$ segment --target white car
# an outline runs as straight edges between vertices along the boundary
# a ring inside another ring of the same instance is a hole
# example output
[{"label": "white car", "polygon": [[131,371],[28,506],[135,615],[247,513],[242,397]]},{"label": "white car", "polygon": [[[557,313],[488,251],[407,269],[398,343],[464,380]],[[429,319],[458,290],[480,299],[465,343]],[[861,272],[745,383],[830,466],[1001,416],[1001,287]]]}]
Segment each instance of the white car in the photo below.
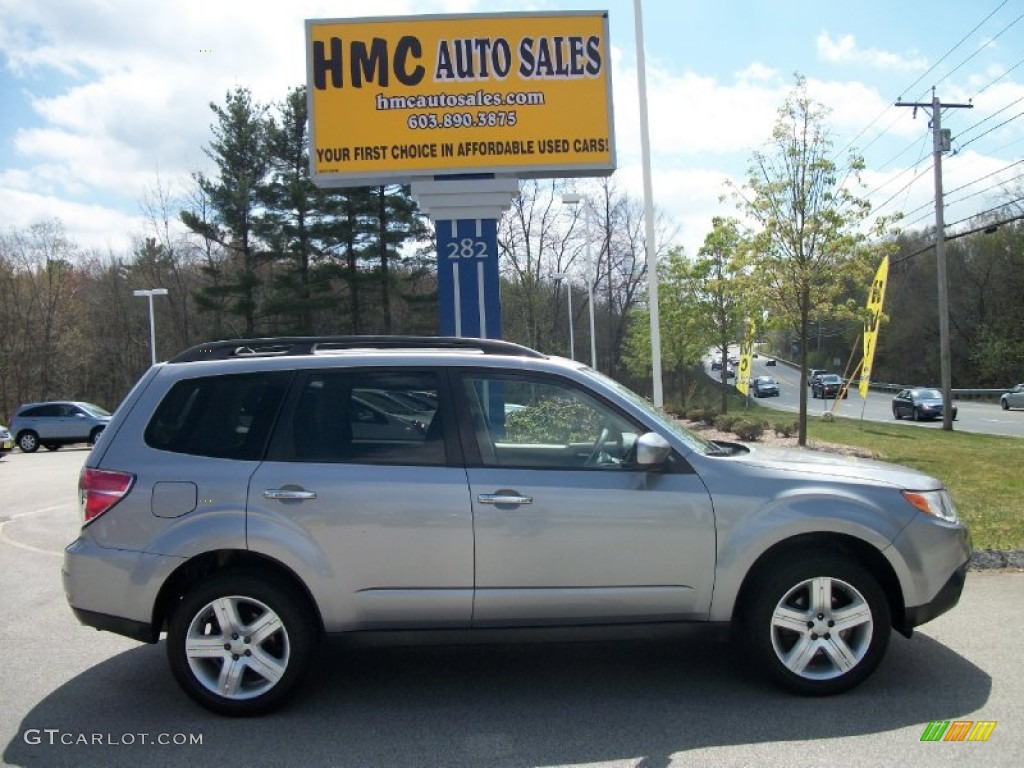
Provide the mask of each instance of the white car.
[{"label": "white car", "polygon": [[1012,388],[1011,390],[1003,394],[1000,399],[1000,404],[1003,410],[1008,410],[1015,407],[1024,408],[1024,382]]}]

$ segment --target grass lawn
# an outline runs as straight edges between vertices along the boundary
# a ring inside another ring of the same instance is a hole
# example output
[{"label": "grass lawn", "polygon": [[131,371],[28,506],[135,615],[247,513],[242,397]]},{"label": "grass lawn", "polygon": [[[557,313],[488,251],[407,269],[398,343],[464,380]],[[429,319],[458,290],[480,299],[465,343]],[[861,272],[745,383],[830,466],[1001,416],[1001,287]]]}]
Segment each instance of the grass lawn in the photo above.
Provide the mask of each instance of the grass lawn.
[{"label": "grass lawn", "polygon": [[940,479],[950,491],[960,515],[970,528],[974,549],[1024,550],[1024,439],[937,430],[924,431],[894,424],[838,419],[830,423],[815,419],[808,419],[808,438],[869,449],[882,459],[917,469]]}]

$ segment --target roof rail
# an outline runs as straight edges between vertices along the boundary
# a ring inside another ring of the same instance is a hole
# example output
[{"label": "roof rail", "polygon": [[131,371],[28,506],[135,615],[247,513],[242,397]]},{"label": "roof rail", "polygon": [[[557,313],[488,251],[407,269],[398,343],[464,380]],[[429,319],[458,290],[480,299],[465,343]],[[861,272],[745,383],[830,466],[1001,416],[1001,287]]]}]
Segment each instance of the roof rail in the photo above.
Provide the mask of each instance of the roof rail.
[{"label": "roof rail", "polygon": [[170,359],[169,363],[184,363],[205,360],[218,360],[263,357],[307,355],[340,350],[404,350],[427,349],[476,351],[484,354],[524,356],[538,358],[546,357],[542,353],[521,345],[501,340],[455,337],[407,336],[371,335],[367,336],[334,336],[278,337],[223,340],[197,345]]}]

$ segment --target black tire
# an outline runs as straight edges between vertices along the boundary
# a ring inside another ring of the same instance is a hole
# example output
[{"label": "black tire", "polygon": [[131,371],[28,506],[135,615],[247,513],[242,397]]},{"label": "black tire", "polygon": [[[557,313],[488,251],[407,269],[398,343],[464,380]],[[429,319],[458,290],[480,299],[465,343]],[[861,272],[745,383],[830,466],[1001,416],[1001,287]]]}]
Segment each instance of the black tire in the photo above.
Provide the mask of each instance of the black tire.
[{"label": "black tire", "polygon": [[[183,598],[169,622],[167,637],[167,652],[172,673],[180,686],[191,698],[211,711],[230,716],[249,716],[267,713],[282,705],[304,677],[311,660],[314,641],[314,629],[304,600],[291,589],[268,582],[265,577],[250,571],[228,571],[205,580]],[[217,691],[226,664],[233,664],[238,674],[236,691],[229,695]],[[211,646],[190,659],[185,642],[191,637],[193,643]],[[263,638],[258,638],[259,624],[269,619],[277,620]],[[238,625],[226,629],[221,627],[221,615],[230,616]]]},{"label": "black tire", "polygon": [[33,453],[37,451],[39,447],[39,440],[37,434],[31,431],[27,431],[20,434],[17,439],[18,446],[24,453]]},{"label": "black tire", "polygon": [[1005,397],[1000,400],[1000,404],[1003,411],[1009,410],[1009,406],[1008,401]]},{"label": "black tire", "polygon": [[[871,674],[884,656],[891,632],[890,610],[885,594],[871,574],[856,562],[840,554],[822,554],[787,562],[780,561],[764,573],[743,604],[740,637],[757,667],[777,684],[793,692],[804,695],[833,695],[852,689]],[[814,606],[814,591],[826,588],[828,605]],[[848,625],[837,630],[836,624]]]},{"label": "black tire", "polygon": [[922,416],[918,408],[915,406],[912,412],[912,420],[916,422],[922,421]]},{"label": "black tire", "polygon": [[61,447],[59,443],[47,442],[43,443],[43,447],[50,451],[57,451]]},{"label": "black tire", "polygon": [[902,416],[899,410],[896,406],[893,406],[892,411],[893,415],[896,420],[901,420]]},{"label": "black tire", "polygon": [[100,435],[103,431],[104,427],[95,427],[90,433],[88,441],[89,445],[95,445]]}]

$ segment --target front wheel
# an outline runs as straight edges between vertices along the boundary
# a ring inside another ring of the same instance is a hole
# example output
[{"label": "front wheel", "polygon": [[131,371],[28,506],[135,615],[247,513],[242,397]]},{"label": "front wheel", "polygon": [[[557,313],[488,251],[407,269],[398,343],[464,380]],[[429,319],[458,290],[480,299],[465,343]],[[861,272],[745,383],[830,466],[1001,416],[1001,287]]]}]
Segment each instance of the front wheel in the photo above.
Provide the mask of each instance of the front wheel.
[{"label": "front wheel", "polygon": [[829,695],[844,692],[858,685],[872,673],[885,654],[891,631],[891,619],[886,596],[872,575],[857,563],[840,555],[824,555],[779,565],[764,578],[745,604],[745,615],[741,618],[742,636],[752,659],[777,683],[793,692],[806,695]]},{"label": "front wheel", "polygon": [[201,705],[217,713],[233,716],[247,716],[266,713],[281,705],[301,680],[310,663],[314,636],[310,618],[303,608],[304,602],[292,591],[267,582],[253,572],[227,572],[211,578],[186,595],[172,617],[168,627],[167,650],[172,673],[185,692]]},{"label": "front wheel", "polygon": [[39,446],[38,436],[33,432],[29,431],[23,433],[19,436],[17,441],[20,449],[26,453],[32,453],[38,450]]},{"label": "front wheel", "polygon": [[1002,410],[1007,411],[1009,408],[1008,400],[1006,398],[1002,398],[1000,402]]}]

